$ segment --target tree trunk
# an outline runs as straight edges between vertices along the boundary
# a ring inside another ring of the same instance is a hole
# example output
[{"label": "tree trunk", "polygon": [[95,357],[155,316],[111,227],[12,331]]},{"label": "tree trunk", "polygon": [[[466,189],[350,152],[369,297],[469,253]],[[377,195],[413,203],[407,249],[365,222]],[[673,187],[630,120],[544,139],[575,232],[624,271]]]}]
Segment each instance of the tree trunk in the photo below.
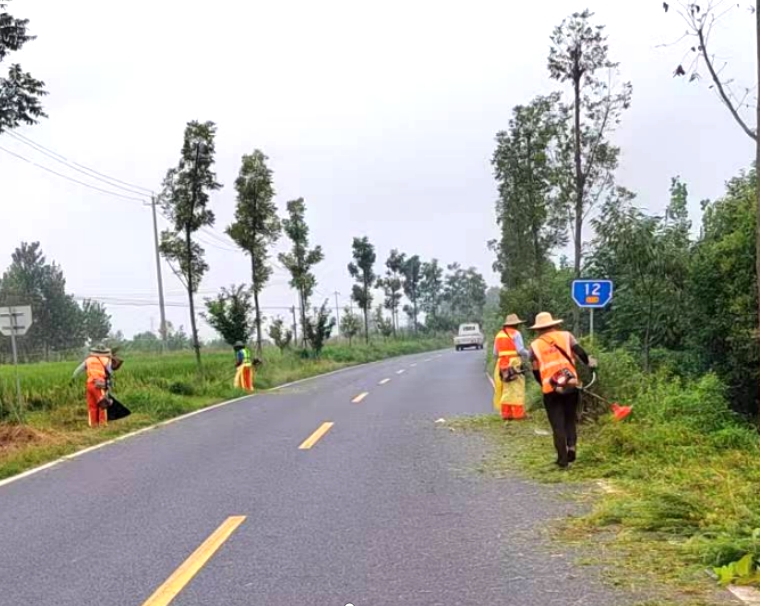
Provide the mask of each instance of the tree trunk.
[{"label": "tree trunk", "polygon": [[302,288],[300,292],[301,308],[301,314],[302,330],[301,328],[303,343],[303,347],[307,349],[306,326],[306,299],[305,292]]},{"label": "tree trunk", "polygon": [[[574,135],[575,183],[576,194],[575,205],[574,246],[574,269],[575,279],[580,279],[581,275],[582,235],[584,192],[584,182],[582,169],[581,150],[580,115],[581,106],[580,83],[581,74],[578,65],[580,57],[576,55],[575,59],[574,84],[574,113],[575,131]],[[573,312],[574,330],[575,335],[580,335],[580,310],[576,305]]]},{"label": "tree trunk", "polygon": [[369,345],[369,331],[368,333],[369,321],[368,319],[369,315],[369,297],[368,299],[369,291],[367,282],[365,279],[364,284],[364,301],[365,303],[363,311],[364,311],[365,333],[365,342]]},{"label": "tree trunk", "polygon": [[201,362],[200,347],[198,337],[196,322],[194,302],[194,298],[192,256],[192,244],[190,227],[188,223],[185,230],[188,271],[187,282],[190,313],[191,326],[193,347],[195,351],[197,364],[200,368]]},{"label": "tree trunk", "polygon": [[413,310],[414,334],[417,335],[418,329],[418,323],[417,318],[418,314],[417,301],[417,297],[415,294],[415,297],[413,301],[412,300]]},{"label": "tree trunk", "polygon": [[256,270],[256,265],[252,250],[251,253],[252,277],[252,286],[254,297],[256,332],[256,348],[257,356],[261,358],[262,352],[262,342],[261,321],[261,317],[259,303],[259,291]]},{"label": "tree trunk", "polygon": [[539,227],[536,215],[534,192],[531,140],[528,135],[527,141],[528,177],[529,185],[528,189],[529,205],[531,209],[532,217],[531,225],[534,253],[534,277],[537,287],[537,295],[538,311],[543,311],[543,297],[541,280],[542,268],[542,254],[540,246],[539,231]]},{"label": "tree trunk", "polygon": [[[760,324],[760,186],[756,185],[756,284],[758,300],[758,321]],[[755,143],[756,145],[756,184],[760,179],[760,94],[757,100],[756,116],[757,120]],[[758,91],[760,91],[760,0],[756,0],[756,30]],[[760,406],[758,406],[758,425],[760,428]],[[760,346],[760,327],[758,330],[758,341]],[[760,404],[760,393],[757,400]]]},{"label": "tree trunk", "polygon": [[650,352],[651,348],[650,342],[651,340],[651,327],[654,295],[650,293],[649,300],[646,324],[644,345],[645,365],[645,370],[648,375],[651,370]]}]

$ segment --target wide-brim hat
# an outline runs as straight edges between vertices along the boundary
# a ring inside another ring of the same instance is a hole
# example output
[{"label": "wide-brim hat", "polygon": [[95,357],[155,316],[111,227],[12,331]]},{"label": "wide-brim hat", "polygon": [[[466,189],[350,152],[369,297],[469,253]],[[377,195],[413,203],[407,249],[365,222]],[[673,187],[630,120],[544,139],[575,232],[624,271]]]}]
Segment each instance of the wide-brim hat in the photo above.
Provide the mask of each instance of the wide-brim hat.
[{"label": "wide-brim hat", "polygon": [[554,319],[550,313],[546,312],[540,312],[536,317],[534,325],[530,327],[532,331],[533,330],[538,330],[552,327],[557,326],[563,323],[563,319]]},{"label": "wide-brim hat", "polygon": [[521,325],[525,323],[525,321],[520,319],[517,314],[509,314],[506,318],[504,322],[503,326],[512,327]]},{"label": "wide-brim hat", "polygon": [[244,343],[243,343],[240,341],[236,341],[233,346],[235,348],[241,348],[245,347]]},{"label": "wide-brim hat", "polygon": [[111,349],[102,344],[98,344],[90,348],[90,353],[98,355],[111,355],[112,353]]}]

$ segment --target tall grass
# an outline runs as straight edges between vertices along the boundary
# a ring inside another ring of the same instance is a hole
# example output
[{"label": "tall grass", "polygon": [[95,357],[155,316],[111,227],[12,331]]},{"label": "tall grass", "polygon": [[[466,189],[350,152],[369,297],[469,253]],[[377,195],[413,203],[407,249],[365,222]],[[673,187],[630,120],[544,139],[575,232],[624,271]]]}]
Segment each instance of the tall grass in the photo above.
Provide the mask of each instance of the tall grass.
[{"label": "tall grass", "polygon": [[[24,426],[14,426],[15,416],[11,415],[16,399],[14,368],[0,364],[0,463],[0,478],[15,474],[29,467],[106,439],[222,401],[246,394],[233,388],[234,354],[230,351],[204,352],[202,371],[198,372],[193,353],[178,353],[163,355],[127,353],[124,366],[115,374],[115,395],[134,412],[130,417],[112,423],[106,428],[88,429],[83,376],[73,381],[70,376],[78,363],[62,362],[23,365],[19,367],[24,405]],[[305,358],[295,352],[267,348],[264,364],[256,374],[256,389],[261,390],[352,365],[452,346],[449,338],[378,342],[353,345],[327,345],[318,359]]]}]

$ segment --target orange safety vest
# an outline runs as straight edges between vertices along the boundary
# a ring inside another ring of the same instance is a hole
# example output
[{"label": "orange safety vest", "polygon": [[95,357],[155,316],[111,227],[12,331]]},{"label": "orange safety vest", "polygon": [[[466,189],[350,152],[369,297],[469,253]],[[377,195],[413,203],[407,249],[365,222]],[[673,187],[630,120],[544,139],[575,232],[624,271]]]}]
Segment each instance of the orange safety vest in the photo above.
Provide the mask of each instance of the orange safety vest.
[{"label": "orange safety vest", "polygon": [[90,355],[85,361],[85,366],[87,377],[87,381],[94,383],[97,381],[105,382],[107,378],[107,368],[110,363],[110,358],[106,356]]},{"label": "orange safety vest", "polygon": [[[577,372],[574,362],[570,361],[574,359],[571,349],[571,334],[566,331],[553,331],[540,337],[532,342],[531,347],[535,358],[538,363],[543,394],[548,394],[555,391],[551,381],[553,376],[564,369],[568,370],[577,378]],[[570,357],[570,360],[559,351],[558,347],[562,349],[566,355]]]},{"label": "orange safety vest", "polygon": [[517,357],[517,353],[516,346],[512,337],[509,333],[509,329],[503,330],[495,336],[495,346],[498,359],[499,368],[504,369],[508,368],[512,359]]}]

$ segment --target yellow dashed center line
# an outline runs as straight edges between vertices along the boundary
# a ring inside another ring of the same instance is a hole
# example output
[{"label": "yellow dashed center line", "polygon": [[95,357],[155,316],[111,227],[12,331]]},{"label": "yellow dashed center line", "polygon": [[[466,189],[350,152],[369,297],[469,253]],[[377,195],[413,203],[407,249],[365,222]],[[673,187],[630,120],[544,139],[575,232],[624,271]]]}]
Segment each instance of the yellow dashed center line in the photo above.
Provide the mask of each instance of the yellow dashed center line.
[{"label": "yellow dashed center line", "polygon": [[355,397],[352,401],[352,403],[359,403],[363,400],[369,395],[368,392],[363,392]]},{"label": "yellow dashed center line", "polygon": [[246,518],[245,516],[232,516],[222,523],[213,534],[207,538],[154,593],[148,600],[144,602],[143,606],[168,606],[174,599],[200,570]]},{"label": "yellow dashed center line", "polygon": [[299,449],[309,449],[313,447],[330,429],[334,424],[333,422],[324,422],[320,427],[299,446]]},{"label": "yellow dashed center line", "polygon": [[379,385],[383,385],[386,384],[392,380],[389,378],[385,378],[379,382]]}]

